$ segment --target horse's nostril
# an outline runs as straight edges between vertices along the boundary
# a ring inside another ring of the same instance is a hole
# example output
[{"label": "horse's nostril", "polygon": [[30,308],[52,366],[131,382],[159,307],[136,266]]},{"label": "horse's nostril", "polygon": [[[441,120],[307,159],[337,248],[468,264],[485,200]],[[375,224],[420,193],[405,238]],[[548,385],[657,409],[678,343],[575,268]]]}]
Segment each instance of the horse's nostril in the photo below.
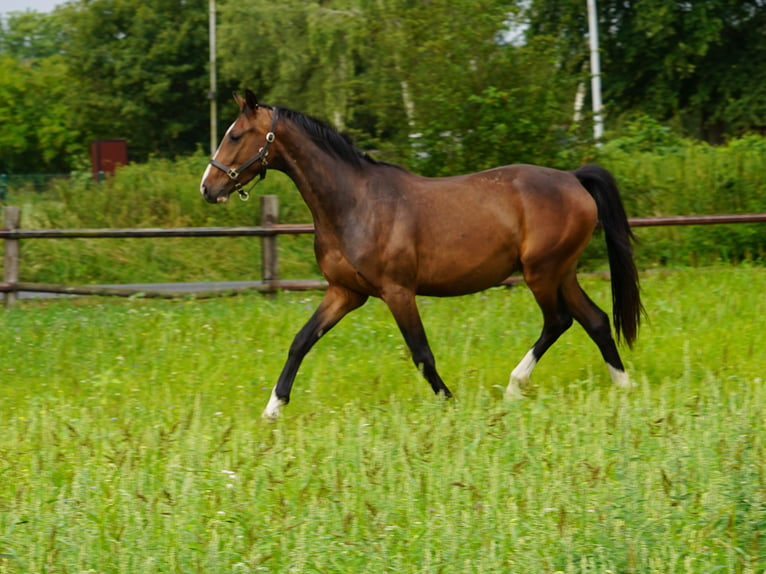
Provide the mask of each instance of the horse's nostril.
[{"label": "horse's nostril", "polygon": [[215,203],[220,200],[216,199],[211,191],[206,184],[200,184],[200,191],[205,201],[209,203]]}]

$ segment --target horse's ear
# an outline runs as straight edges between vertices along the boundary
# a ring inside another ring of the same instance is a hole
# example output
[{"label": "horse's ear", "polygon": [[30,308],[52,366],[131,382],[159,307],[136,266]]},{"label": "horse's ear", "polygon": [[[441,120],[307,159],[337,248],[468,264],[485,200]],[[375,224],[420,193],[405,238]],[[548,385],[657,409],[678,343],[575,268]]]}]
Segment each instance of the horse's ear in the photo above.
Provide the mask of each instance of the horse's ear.
[{"label": "horse's ear", "polygon": [[247,106],[251,109],[255,111],[258,107],[258,101],[256,96],[250,89],[246,89],[245,93]]},{"label": "horse's ear", "polygon": [[233,96],[239,107],[241,111],[245,108],[246,104],[245,100],[237,93],[235,92],[234,91]]}]

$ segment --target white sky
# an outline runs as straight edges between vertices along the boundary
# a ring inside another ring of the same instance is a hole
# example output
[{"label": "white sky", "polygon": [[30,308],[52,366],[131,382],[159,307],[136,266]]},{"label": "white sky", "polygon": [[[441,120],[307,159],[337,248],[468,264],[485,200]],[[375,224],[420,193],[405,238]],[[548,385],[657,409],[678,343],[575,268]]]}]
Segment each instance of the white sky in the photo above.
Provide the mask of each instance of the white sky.
[{"label": "white sky", "polygon": [[63,0],[0,0],[0,12],[4,13],[30,10],[38,12],[49,12],[57,5],[63,3]]}]

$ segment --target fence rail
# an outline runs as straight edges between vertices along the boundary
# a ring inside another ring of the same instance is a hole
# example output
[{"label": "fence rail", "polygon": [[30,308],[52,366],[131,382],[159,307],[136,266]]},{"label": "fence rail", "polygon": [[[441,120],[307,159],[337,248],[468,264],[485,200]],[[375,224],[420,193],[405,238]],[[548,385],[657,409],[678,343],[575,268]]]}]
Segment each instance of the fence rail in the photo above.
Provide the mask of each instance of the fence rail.
[{"label": "fence rail", "polygon": [[766,222],[766,213],[750,213],[748,214],[728,214],[706,215],[678,216],[649,217],[629,218],[629,223],[631,227],[683,226],[686,225],[707,225],[718,224],[751,223]]},{"label": "fence rail", "polygon": [[[24,282],[19,281],[20,256],[19,242],[23,239],[102,238],[219,237],[260,237],[262,242],[261,261],[262,279],[243,286],[193,291],[194,297],[206,297],[233,294],[249,290],[261,291],[321,289],[327,285],[323,280],[285,280],[279,278],[278,267],[277,236],[283,235],[311,234],[315,230],[313,224],[278,224],[279,207],[276,196],[261,196],[261,225],[254,227],[216,227],[101,229],[20,229],[20,210],[16,207],[4,207],[4,227],[0,229],[0,239],[4,240],[3,280],[0,284],[0,293],[5,293],[5,305],[10,306],[14,304],[20,291],[66,294],[128,296],[139,294],[145,297],[175,298],[190,295],[189,291],[149,289],[120,286],[73,286]],[[630,227],[644,227],[751,223],[766,222],[766,213],[751,213],[747,214],[728,214],[629,218]],[[505,284],[515,282],[510,278]]]},{"label": "fence rail", "polygon": [[234,236],[273,237],[279,235],[309,234],[314,232],[314,226],[310,224],[274,224],[267,227],[197,227],[175,228],[111,228],[71,229],[0,229],[0,239],[26,239],[89,238],[148,238],[171,237],[230,237]]}]

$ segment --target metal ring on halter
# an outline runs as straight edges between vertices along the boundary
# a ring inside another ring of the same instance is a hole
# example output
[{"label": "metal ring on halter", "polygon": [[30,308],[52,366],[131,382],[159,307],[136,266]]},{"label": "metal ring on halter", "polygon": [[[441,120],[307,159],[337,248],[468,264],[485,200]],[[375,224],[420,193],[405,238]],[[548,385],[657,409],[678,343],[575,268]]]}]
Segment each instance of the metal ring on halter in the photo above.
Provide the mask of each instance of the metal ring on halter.
[{"label": "metal ring on halter", "polygon": [[247,201],[249,198],[249,192],[241,183],[237,181],[233,190],[237,192],[241,201]]},{"label": "metal ring on halter", "polygon": [[265,179],[266,167],[267,163],[264,157],[263,162],[263,170],[258,178],[254,178],[248,189],[245,188],[245,186],[238,182],[235,185],[235,190],[238,194],[241,201],[248,201],[250,196],[250,191],[261,181]]}]

